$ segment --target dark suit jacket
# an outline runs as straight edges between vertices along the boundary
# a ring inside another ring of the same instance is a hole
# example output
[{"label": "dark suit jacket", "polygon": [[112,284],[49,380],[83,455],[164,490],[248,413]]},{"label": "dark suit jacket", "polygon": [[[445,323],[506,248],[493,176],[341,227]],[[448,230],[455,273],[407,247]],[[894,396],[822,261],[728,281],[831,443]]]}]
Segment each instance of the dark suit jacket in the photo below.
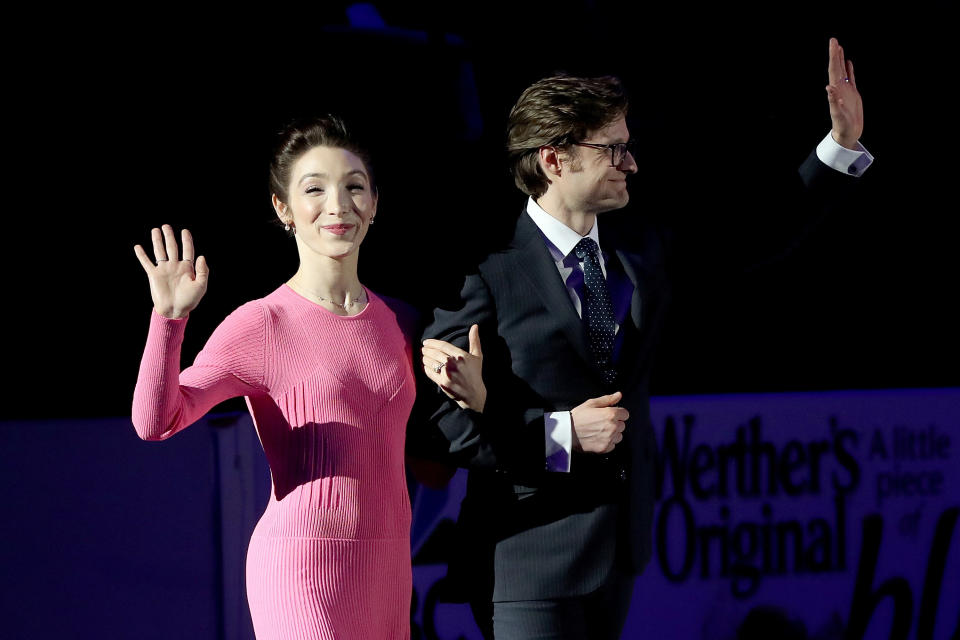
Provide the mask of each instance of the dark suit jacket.
[{"label": "dark suit jacket", "polygon": [[[450,562],[450,575],[466,597],[503,601],[556,598],[587,594],[602,584],[615,562],[631,573],[640,573],[651,557],[656,445],[649,417],[648,378],[668,296],[662,245],[655,234],[627,238],[608,225],[600,224],[600,244],[612,269],[619,270],[634,284],[629,313],[621,325],[622,341],[617,361],[618,381],[607,386],[591,358],[583,324],[570,301],[565,285],[534,222],[523,212],[508,247],[489,255],[466,277],[458,299],[436,310],[424,337],[440,338],[465,348],[470,325],[478,323],[484,356],[483,375],[489,393],[483,415],[461,409],[432,386],[421,392],[421,402],[435,402],[427,412],[429,426],[419,434],[471,472],[458,523],[457,556]],[[624,439],[612,455],[574,454],[570,474],[545,471],[544,412],[570,410],[587,399],[622,390],[621,406],[630,412]],[[800,170],[807,186],[832,185],[851,180],[824,166],[812,154]]]}]

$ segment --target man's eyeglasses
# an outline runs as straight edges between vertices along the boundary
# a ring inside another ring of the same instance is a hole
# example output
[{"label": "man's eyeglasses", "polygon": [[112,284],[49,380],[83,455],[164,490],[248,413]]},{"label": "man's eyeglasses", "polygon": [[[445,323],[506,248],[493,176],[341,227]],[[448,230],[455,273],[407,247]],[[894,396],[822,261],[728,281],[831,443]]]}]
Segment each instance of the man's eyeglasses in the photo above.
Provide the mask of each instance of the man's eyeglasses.
[{"label": "man's eyeglasses", "polygon": [[619,167],[625,158],[628,151],[635,156],[636,154],[637,140],[630,140],[624,143],[602,144],[583,142],[573,142],[570,144],[598,149],[608,149],[611,154],[611,167]]}]

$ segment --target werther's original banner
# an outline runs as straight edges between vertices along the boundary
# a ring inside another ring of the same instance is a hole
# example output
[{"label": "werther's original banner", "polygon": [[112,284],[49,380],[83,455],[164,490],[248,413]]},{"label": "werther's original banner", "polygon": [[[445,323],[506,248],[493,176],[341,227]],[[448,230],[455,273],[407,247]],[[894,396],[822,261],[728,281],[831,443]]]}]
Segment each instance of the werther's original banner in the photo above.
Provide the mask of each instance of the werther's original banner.
[{"label": "werther's original banner", "polygon": [[[738,637],[791,638],[906,638],[946,640],[959,637],[960,616],[960,390],[889,391],[675,397],[654,399],[652,415],[658,441],[657,474],[658,499],[654,527],[656,550],[649,569],[638,580],[624,638],[732,639]],[[473,637],[468,612],[437,600],[442,567],[426,562],[416,565],[420,630],[425,638]],[[463,482],[458,476],[445,495],[424,490],[416,502],[414,546],[428,542],[432,527],[442,535],[447,518],[455,517]],[[455,622],[462,614],[468,623]]]}]

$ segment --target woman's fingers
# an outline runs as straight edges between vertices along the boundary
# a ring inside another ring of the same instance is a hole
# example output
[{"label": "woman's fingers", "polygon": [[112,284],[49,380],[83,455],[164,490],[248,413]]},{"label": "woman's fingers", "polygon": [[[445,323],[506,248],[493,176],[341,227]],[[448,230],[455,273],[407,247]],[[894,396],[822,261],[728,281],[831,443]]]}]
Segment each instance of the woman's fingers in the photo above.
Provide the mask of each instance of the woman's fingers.
[{"label": "woman's fingers", "polygon": [[[456,394],[458,391],[462,391],[460,382],[451,375],[451,370],[446,366],[448,363],[446,356],[440,356],[440,359],[434,356],[430,356],[425,353],[422,358],[422,364],[425,372],[428,378],[440,386],[446,394],[453,398],[459,398]],[[455,374],[456,370],[454,367],[453,371]]]},{"label": "woman's fingers", "polygon": [[451,380],[445,374],[444,369],[436,371],[436,362],[424,356],[423,363],[424,371],[428,378],[436,384],[451,398],[455,397],[450,389]]},{"label": "woman's fingers", "polygon": [[166,250],[164,244],[163,234],[159,228],[153,228],[151,231],[151,237],[154,253],[154,258],[157,263],[164,261],[168,259]]},{"label": "woman's fingers", "polygon": [[451,358],[455,358],[457,356],[452,356],[444,351],[431,347],[425,345],[421,350],[423,355],[439,362],[448,362]]},{"label": "woman's fingers", "polygon": [[472,366],[477,366],[474,362],[481,359],[483,355],[474,355],[462,350],[451,344],[444,341],[430,339],[424,341],[421,351],[423,358],[423,367],[431,372],[444,377],[446,382],[453,382],[453,377],[461,374],[469,376],[468,371]]},{"label": "woman's fingers", "polygon": [[[159,228],[152,228],[151,237],[154,253],[154,258],[157,265],[167,261],[175,263],[179,261],[179,249],[173,228],[166,224]],[[185,227],[181,232],[181,240],[183,244],[183,261],[188,262],[196,269],[195,249],[192,234]],[[138,251],[138,258],[142,257]]]},{"label": "woman's fingers", "polygon": [[423,354],[422,363],[425,370],[438,376],[443,377],[444,369],[447,363],[446,357],[438,357],[434,355],[429,355],[425,353]]},{"label": "woman's fingers", "polygon": [[135,253],[139,261],[146,272],[149,275],[151,271],[154,267],[154,263],[150,259],[145,250],[139,244],[134,247]]},{"label": "woman's fingers", "polygon": [[171,262],[177,262],[179,258],[179,250],[173,228],[169,225],[163,225],[162,227],[163,235],[165,240],[166,256]]},{"label": "woman's fingers", "polygon": [[183,248],[183,260],[193,263],[195,257],[193,240],[190,232],[185,227],[181,232],[181,237]]},{"label": "woman's fingers", "polygon": [[181,238],[184,244],[184,260],[178,258],[179,248],[173,228],[169,225],[151,229],[151,236],[156,264],[150,258],[146,250],[140,244],[134,247],[135,254],[146,272],[150,282],[150,289],[155,311],[160,314],[170,318],[182,318],[195,308],[206,291],[209,274],[209,268],[203,255],[195,258],[195,250],[192,237],[189,231],[184,228],[181,232]]},{"label": "woman's fingers", "polygon": [[446,367],[450,373],[458,369],[457,363],[461,360],[456,357],[435,349],[424,347],[422,352],[429,365],[436,370],[437,366]]},{"label": "woman's fingers", "polygon": [[423,340],[423,347],[433,349],[439,351],[449,356],[457,358],[462,358],[470,354],[450,343],[441,340],[431,339]]},{"label": "woman's fingers", "polygon": [[195,272],[196,276],[195,280],[205,288],[206,288],[209,276],[209,268],[204,256],[200,256],[196,261],[195,266]]},{"label": "woman's fingers", "polygon": [[482,351],[479,334],[479,324],[473,324],[470,329],[468,337],[469,343],[469,350],[470,354],[482,358]]}]

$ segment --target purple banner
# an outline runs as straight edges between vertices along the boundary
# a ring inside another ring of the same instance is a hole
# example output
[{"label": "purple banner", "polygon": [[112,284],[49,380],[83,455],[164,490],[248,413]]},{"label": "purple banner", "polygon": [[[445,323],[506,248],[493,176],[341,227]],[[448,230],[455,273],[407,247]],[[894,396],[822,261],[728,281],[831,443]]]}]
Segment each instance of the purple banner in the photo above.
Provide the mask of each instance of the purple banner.
[{"label": "purple banner", "polygon": [[[726,640],[736,638],[842,638],[948,640],[960,635],[960,452],[960,389],[656,398],[652,408],[658,443],[655,554],[645,574],[638,578],[624,637]],[[194,636],[252,639],[243,583],[246,544],[269,494],[269,474],[250,417],[243,414],[209,417],[166,443],[145,443],[136,438],[128,418],[0,423],[0,476],[8,495],[0,537],[4,581],[0,608],[8,637],[67,637],[71,634],[147,638]],[[467,606],[445,602],[444,578],[453,524],[464,492],[465,473],[460,471],[443,491],[413,486],[414,638],[447,640],[480,638]]]},{"label": "purple banner", "polygon": [[[957,444],[960,433],[960,389],[677,397],[653,399],[652,414],[658,440],[658,500],[654,529],[656,551],[647,572],[638,578],[624,637],[721,640],[735,637],[816,638],[848,638],[908,638],[945,640],[957,637],[960,618],[960,479]],[[440,603],[428,596],[444,573],[431,565],[414,567],[419,608],[415,620],[427,638],[479,638],[465,606]],[[421,490],[415,503],[414,546],[429,544],[431,528],[454,516],[464,489],[459,473],[444,496]]]}]

